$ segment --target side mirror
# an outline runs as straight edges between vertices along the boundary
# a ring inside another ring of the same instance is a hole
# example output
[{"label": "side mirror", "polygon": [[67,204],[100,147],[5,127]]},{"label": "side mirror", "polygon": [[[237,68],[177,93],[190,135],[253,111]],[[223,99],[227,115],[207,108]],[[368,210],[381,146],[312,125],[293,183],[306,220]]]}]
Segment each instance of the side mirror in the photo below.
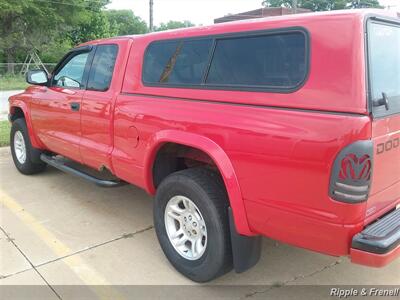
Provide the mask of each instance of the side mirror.
[{"label": "side mirror", "polygon": [[42,70],[31,70],[26,73],[26,79],[27,83],[35,85],[46,85],[48,82],[48,76],[46,72]]}]

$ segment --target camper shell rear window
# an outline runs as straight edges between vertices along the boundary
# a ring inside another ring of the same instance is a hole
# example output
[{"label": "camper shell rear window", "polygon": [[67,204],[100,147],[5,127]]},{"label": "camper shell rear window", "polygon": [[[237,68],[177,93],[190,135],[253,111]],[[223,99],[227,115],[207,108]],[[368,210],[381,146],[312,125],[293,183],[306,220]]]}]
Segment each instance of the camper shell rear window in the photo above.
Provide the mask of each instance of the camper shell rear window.
[{"label": "camper shell rear window", "polygon": [[369,96],[370,100],[370,105],[373,116],[378,118],[400,113],[400,21],[386,21],[375,18],[370,18],[367,23],[368,59]]}]

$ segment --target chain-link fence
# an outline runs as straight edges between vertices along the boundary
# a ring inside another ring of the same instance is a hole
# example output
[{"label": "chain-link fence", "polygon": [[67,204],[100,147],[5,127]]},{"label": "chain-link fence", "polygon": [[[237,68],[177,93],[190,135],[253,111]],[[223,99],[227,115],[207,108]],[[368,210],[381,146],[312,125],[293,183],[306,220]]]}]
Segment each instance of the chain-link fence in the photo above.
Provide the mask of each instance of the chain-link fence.
[{"label": "chain-link fence", "polygon": [[[21,75],[25,75],[20,73],[23,67],[24,63],[0,63],[0,76],[6,76]],[[52,71],[56,65],[55,63],[43,63],[48,72],[52,72]],[[29,66],[29,70],[36,69],[38,68],[34,65],[36,64],[32,64]]]}]

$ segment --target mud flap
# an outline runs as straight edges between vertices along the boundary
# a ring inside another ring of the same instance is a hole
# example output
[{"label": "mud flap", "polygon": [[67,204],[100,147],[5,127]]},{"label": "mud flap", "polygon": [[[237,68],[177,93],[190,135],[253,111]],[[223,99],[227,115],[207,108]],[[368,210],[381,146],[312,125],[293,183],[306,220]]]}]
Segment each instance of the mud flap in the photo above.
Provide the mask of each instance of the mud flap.
[{"label": "mud flap", "polygon": [[244,272],[256,265],[259,260],[261,255],[262,241],[262,236],[245,236],[241,235],[237,232],[235,227],[233,215],[231,207],[228,208],[229,214],[229,219],[231,240],[233,256],[233,261],[235,272],[240,273]]}]

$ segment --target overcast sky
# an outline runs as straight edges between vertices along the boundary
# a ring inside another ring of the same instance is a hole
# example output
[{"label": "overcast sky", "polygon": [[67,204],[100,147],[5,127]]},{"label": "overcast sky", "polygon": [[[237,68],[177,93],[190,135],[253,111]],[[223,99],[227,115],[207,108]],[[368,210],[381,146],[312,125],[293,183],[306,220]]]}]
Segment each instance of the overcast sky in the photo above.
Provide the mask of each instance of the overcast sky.
[{"label": "overcast sky", "polygon": [[[170,20],[174,20],[181,21],[188,20],[198,25],[205,25],[212,24],[214,19],[225,15],[229,13],[237,13],[260,8],[262,0],[154,0],[154,23],[157,25],[162,22],[167,22]],[[148,22],[149,8],[149,0],[113,0],[107,7],[110,9],[132,9],[136,15]],[[379,0],[382,5],[388,6],[392,9],[400,11],[400,0]]]}]

